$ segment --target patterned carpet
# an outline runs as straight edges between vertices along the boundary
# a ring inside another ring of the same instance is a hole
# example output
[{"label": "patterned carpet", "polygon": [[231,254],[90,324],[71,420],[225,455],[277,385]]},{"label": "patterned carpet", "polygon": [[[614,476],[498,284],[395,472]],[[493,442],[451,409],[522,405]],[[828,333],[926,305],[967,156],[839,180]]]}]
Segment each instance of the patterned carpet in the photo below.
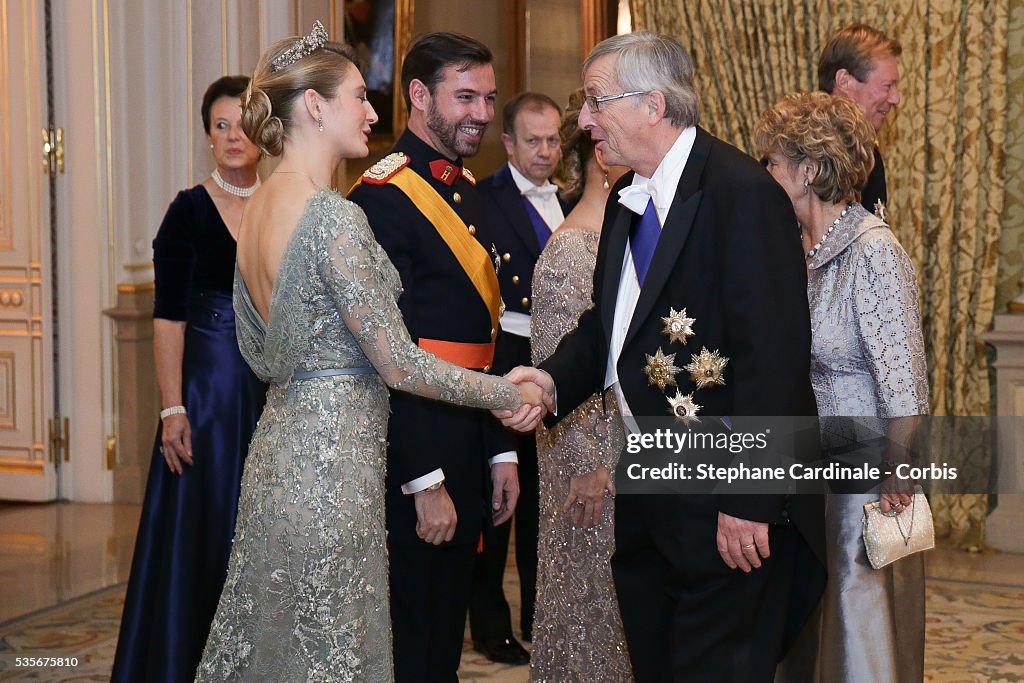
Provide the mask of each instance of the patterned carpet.
[{"label": "patterned carpet", "polygon": [[926,648],[926,681],[938,683],[1007,683],[1024,681],[1024,590],[1020,587],[1006,587],[950,581],[929,580],[927,585]]},{"label": "patterned carpet", "polygon": [[[931,683],[1003,683],[1024,682],[1024,588],[929,579],[927,590],[927,627],[926,682]],[[30,681],[70,683],[108,680],[114,651],[124,591],[122,585],[82,597],[59,606],[0,624],[0,681]],[[524,683],[528,677],[527,668],[496,665],[470,650],[467,642],[460,679],[496,683]],[[53,666],[17,666],[16,657],[77,658],[77,665]]]}]

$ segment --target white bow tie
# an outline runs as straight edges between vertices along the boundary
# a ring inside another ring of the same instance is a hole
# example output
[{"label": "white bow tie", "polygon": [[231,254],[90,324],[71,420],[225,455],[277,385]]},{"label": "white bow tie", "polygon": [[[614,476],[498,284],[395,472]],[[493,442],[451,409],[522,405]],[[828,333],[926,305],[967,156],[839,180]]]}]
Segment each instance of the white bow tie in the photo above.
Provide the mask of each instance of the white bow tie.
[{"label": "white bow tie", "polygon": [[649,181],[641,184],[632,184],[627,186],[619,191],[619,203],[631,211],[642,216],[645,212],[649,201],[653,201],[657,208],[657,192],[653,184]]},{"label": "white bow tie", "polygon": [[533,186],[522,192],[523,195],[529,197],[536,197],[543,199],[557,193],[558,187],[552,183],[547,183],[540,186]]}]

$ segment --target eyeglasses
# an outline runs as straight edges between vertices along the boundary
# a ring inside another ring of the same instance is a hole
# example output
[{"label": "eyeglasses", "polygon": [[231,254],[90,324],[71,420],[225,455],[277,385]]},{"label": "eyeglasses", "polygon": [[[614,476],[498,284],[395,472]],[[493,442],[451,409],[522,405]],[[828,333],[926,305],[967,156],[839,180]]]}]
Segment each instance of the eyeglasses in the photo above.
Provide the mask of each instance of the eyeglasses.
[{"label": "eyeglasses", "polygon": [[584,104],[589,108],[592,113],[596,113],[600,111],[600,105],[604,103],[619,100],[628,97],[648,94],[647,93],[651,91],[632,91],[600,96],[589,95],[584,97]]}]

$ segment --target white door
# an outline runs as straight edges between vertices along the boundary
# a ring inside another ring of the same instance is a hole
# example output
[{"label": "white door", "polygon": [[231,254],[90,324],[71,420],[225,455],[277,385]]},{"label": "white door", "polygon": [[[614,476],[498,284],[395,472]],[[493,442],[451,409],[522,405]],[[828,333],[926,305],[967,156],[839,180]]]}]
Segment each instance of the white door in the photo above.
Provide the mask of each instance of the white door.
[{"label": "white door", "polygon": [[[53,500],[58,494],[58,460],[63,457],[61,447],[51,445],[50,424],[53,420],[53,359],[49,205],[49,178],[44,170],[43,137],[46,98],[45,39],[42,0],[0,0],[0,211],[0,499],[40,501]],[[58,164],[58,148],[46,157],[47,165]]]}]

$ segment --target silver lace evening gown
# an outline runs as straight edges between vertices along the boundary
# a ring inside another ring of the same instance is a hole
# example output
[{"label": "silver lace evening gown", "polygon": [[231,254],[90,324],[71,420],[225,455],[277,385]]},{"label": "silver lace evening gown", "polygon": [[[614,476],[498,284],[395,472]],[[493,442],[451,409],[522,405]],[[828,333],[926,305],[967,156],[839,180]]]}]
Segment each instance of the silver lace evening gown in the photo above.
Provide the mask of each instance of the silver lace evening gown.
[{"label": "silver lace evening gown", "polygon": [[[388,387],[478,408],[508,408],[518,405],[518,391],[503,379],[468,372],[426,353],[411,342],[396,302],[401,290],[399,276],[370,231],[361,208],[324,189],[311,198],[285,250],[270,302],[269,323],[265,325],[254,307],[243,280],[236,271],[234,295],[239,348],[256,374],[270,384],[266,406],[253,437],[243,475],[234,543],[225,585],[197,675],[196,681],[334,681],[387,682],[393,680],[384,517],[385,442],[388,416]],[[298,371],[372,367],[376,372],[293,380]]]},{"label": "silver lace evening gown", "polygon": [[[886,224],[855,203],[809,264],[808,291],[812,329],[811,378],[820,416],[859,416],[880,418],[876,433],[886,433],[883,419],[928,414],[927,368],[913,264]],[[919,683],[923,677],[924,639],[924,579],[923,554],[915,554],[877,571],[870,567],[862,540],[863,504],[878,498],[878,489],[864,494],[828,494],[826,505],[826,551],[829,579],[823,599],[817,679],[822,683],[889,681],[896,683]]]},{"label": "silver lace evening gown", "polygon": [[[612,474],[625,441],[614,397],[608,394],[608,415],[603,414],[600,396],[591,397],[552,429],[537,428],[537,442],[540,494],[537,595],[530,680],[536,683],[626,683],[633,680],[609,560],[614,550],[614,503],[607,498],[600,525],[590,529],[574,527],[569,516],[560,510],[568,494],[570,477],[585,474],[604,464]],[[533,362],[537,364],[552,354],[563,337],[574,329],[581,313],[591,305],[592,280],[600,233],[575,229],[559,232],[549,240],[536,265],[532,287],[533,298],[531,336]]]}]

